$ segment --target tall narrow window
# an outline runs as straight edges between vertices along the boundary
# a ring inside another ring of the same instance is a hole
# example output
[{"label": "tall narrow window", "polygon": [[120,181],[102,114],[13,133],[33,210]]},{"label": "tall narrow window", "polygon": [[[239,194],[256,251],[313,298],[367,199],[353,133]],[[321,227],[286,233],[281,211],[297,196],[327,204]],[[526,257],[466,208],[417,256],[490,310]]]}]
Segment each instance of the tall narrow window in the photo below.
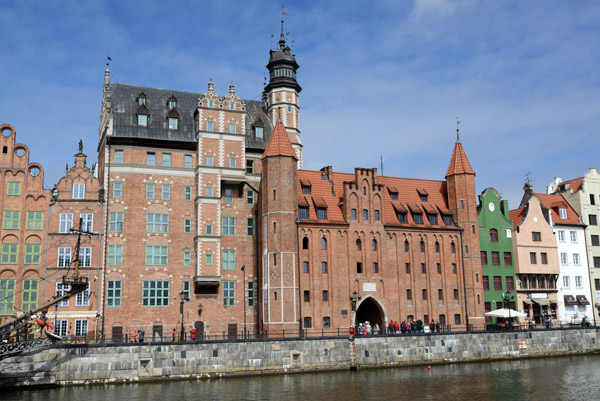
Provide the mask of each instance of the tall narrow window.
[{"label": "tall narrow window", "polygon": [[85,184],[73,184],[72,197],[74,199],[84,199],[85,197]]}]

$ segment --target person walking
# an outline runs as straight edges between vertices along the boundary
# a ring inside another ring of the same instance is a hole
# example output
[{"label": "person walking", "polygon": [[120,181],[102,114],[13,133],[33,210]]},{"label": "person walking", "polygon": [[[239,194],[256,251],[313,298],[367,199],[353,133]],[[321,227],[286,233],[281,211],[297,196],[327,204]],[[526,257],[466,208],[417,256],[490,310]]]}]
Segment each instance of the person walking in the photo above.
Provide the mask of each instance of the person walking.
[{"label": "person walking", "polygon": [[136,342],[136,333],[135,329],[133,330],[132,331],[130,335],[130,342]]},{"label": "person walking", "polygon": [[141,344],[144,341],[145,333],[144,329],[142,328],[137,332],[138,336],[138,339]]},{"label": "person walking", "polygon": [[172,342],[175,342],[176,336],[176,330],[177,329],[173,328],[172,335]]},{"label": "person walking", "polygon": [[429,324],[430,331],[431,333],[435,333],[435,321],[432,319]]},{"label": "person walking", "polygon": [[196,329],[194,325],[190,331],[190,339],[192,342],[195,341],[196,337]]}]

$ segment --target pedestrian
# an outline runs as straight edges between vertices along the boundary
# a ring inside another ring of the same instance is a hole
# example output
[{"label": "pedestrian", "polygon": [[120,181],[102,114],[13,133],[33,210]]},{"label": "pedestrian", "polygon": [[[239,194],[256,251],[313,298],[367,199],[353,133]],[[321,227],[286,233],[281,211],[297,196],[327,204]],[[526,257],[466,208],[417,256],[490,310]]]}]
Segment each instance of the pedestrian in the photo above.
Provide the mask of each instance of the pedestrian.
[{"label": "pedestrian", "polygon": [[397,321],[394,321],[394,334],[399,334],[397,333],[401,330],[400,329],[399,325]]},{"label": "pedestrian", "polygon": [[373,329],[373,335],[378,335],[380,333],[380,329],[378,324],[376,323]]},{"label": "pedestrian", "polygon": [[429,324],[430,331],[431,333],[435,333],[435,321],[432,319]]},{"label": "pedestrian", "polygon": [[407,321],[403,320],[400,327],[401,331],[401,334],[405,334],[407,330],[407,327],[406,322]]},{"label": "pedestrian", "polygon": [[440,331],[440,323],[438,322],[437,321],[435,325],[436,331],[437,332],[439,333]]},{"label": "pedestrian", "polygon": [[412,320],[410,323],[410,332],[412,333],[416,333],[417,331],[417,325],[415,320]]},{"label": "pedestrian", "polygon": [[417,333],[421,334],[422,332],[423,334],[423,322],[419,317],[416,324],[417,328]]},{"label": "pedestrian", "polygon": [[360,336],[364,335],[364,328],[362,323],[359,323],[359,334]]},{"label": "pedestrian", "polygon": [[172,342],[175,342],[176,336],[176,330],[177,329],[173,328],[172,333]]},{"label": "pedestrian", "polygon": [[389,334],[395,334],[394,331],[394,321],[392,320],[391,319],[388,325],[388,330]]},{"label": "pedestrian", "polygon": [[192,342],[195,341],[196,337],[196,329],[194,325],[190,331],[190,339]]},{"label": "pedestrian", "polygon": [[132,331],[130,335],[130,342],[136,342],[136,333],[135,329],[133,330]]},{"label": "pedestrian", "polygon": [[138,340],[141,344],[144,341],[145,333],[144,329],[142,328],[137,332],[138,336]]},{"label": "pedestrian", "polygon": [[72,341],[72,334],[70,330],[69,330],[67,334],[67,343],[71,343]]}]

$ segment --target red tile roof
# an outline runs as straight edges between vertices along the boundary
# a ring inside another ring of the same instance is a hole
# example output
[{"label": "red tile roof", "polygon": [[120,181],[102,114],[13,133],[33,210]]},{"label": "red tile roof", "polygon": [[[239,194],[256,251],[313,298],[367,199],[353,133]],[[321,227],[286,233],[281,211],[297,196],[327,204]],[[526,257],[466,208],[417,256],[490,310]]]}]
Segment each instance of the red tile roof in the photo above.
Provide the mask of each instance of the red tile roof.
[{"label": "red tile roof", "polygon": [[281,121],[278,121],[275,126],[272,134],[261,158],[262,159],[273,156],[288,156],[298,160],[295,152],[292,146],[287,133],[283,124]]},{"label": "red tile roof", "polygon": [[[569,204],[562,195],[558,195],[538,194],[534,194],[539,198],[545,208],[552,210],[552,219],[555,225],[572,225],[585,226],[585,224],[581,222],[578,214]],[[561,219],[559,209],[561,208],[566,209],[567,215],[566,219]]]},{"label": "red tile roof", "polygon": [[[446,181],[437,181],[405,178],[378,176],[375,183],[383,186],[382,190],[383,204],[380,213],[383,224],[407,227],[446,227],[442,218],[438,218],[438,225],[431,225],[425,213],[423,217],[423,224],[415,224],[409,211],[408,216],[408,224],[399,223],[397,213],[413,210],[421,214],[424,208],[434,213],[436,208],[443,214],[450,214],[446,199]],[[343,202],[348,202],[348,199],[344,199],[344,182],[356,182],[355,174],[331,172],[329,178],[320,171],[298,170],[298,183],[310,181],[311,185],[311,194],[303,194],[301,185],[298,185],[298,195],[299,205],[305,207],[308,200],[309,206],[309,217],[302,222],[332,224],[348,224],[351,216],[343,217]],[[315,205],[322,205],[327,204],[327,220],[317,220]],[[427,202],[422,201],[419,192],[427,191]],[[390,192],[398,194],[398,200],[391,200]],[[357,218],[362,219],[361,211],[357,211]]]},{"label": "red tile roof", "polygon": [[560,192],[567,190],[572,189],[573,192],[576,192],[582,189],[583,179],[583,177],[582,177],[570,180],[561,182],[557,187],[555,191],[555,193]]},{"label": "red tile roof", "polygon": [[456,174],[471,174],[475,175],[475,172],[471,166],[461,142],[457,141],[454,148],[447,172],[445,177]]},{"label": "red tile roof", "polygon": [[516,230],[523,220],[526,214],[526,209],[525,207],[509,211],[509,217],[513,224],[513,229]]}]

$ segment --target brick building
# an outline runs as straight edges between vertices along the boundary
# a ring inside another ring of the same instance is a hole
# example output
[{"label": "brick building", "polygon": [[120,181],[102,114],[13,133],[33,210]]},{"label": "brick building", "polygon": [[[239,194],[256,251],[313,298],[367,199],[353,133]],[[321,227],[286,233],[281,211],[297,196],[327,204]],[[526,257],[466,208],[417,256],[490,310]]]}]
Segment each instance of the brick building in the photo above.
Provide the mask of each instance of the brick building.
[{"label": "brick building", "polygon": [[[55,334],[62,336],[71,335],[78,338],[83,337],[95,339],[99,333],[99,324],[103,257],[102,246],[104,196],[93,170],[86,165],[87,156],[83,152],[83,145],[80,140],[79,151],[74,156],[74,165],[66,170],[65,174],[54,187],[48,208],[47,251],[44,261],[44,270],[46,294],[61,296],[70,289],[61,282],[64,275],[73,273],[75,257],[79,254],[79,275],[88,278],[88,289],[69,299],[60,302],[50,309],[49,314],[55,321]],[[77,231],[86,232],[80,237],[79,253],[77,247],[78,237]]]},{"label": "brick building", "polygon": [[0,203],[2,211],[2,222],[0,226],[1,249],[0,258],[0,322],[16,314],[34,309],[54,293],[44,289],[44,265],[46,244],[45,233],[47,221],[47,210],[51,195],[49,190],[43,189],[43,169],[41,165],[29,162],[29,150],[27,146],[16,142],[16,131],[11,125],[0,125],[0,132],[0,189]]}]

